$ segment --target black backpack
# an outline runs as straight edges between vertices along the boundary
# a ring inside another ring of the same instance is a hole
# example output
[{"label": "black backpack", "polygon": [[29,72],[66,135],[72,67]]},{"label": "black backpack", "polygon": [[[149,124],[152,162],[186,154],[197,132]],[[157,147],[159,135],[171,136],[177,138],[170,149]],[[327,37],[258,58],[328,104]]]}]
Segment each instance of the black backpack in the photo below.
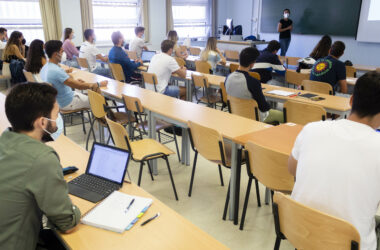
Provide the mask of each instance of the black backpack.
[{"label": "black backpack", "polygon": [[25,65],[25,61],[24,60],[16,59],[12,59],[10,62],[10,66],[9,64],[11,75],[11,83],[14,84],[20,83],[22,82],[26,82],[26,79],[24,75],[23,70]]}]

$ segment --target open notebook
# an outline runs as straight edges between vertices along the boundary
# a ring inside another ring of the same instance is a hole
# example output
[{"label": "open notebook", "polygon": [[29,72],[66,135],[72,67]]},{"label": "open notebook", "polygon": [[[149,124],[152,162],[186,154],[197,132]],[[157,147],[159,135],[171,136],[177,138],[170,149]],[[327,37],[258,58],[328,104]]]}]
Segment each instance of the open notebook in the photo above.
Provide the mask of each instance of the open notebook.
[{"label": "open notebook", "polygon": [[[115,191],[96,206],[84,216],[81,220],[82,223],[92,226],[101,228],[120,233],[130,228],[137,220],[146,210],[152,203],[152,199],[133,196],[122,193],[118,191]],[[130,203],[133,198],[136,199],[128,211],[126,209]]]}]

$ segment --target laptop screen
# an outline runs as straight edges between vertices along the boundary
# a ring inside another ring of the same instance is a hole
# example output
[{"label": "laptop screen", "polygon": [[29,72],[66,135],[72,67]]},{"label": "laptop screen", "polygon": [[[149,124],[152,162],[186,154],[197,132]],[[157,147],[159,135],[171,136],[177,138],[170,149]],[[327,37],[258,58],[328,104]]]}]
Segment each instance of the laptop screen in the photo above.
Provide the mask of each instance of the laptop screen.
[{"label": "laptop screen", "polygon": [[97,143],[94,143],[86,171],[87,174],[89,174],[106,179],[110,181],[115,182],[122,185],[127,168],[130,156],[130,152],[114,147]]},{"label": "laptop screen", "polygon": [[154,51],[147,51],[143,50],[142,52],[141,59],[144,62],[150,62],[152,57],[157,53]]}]

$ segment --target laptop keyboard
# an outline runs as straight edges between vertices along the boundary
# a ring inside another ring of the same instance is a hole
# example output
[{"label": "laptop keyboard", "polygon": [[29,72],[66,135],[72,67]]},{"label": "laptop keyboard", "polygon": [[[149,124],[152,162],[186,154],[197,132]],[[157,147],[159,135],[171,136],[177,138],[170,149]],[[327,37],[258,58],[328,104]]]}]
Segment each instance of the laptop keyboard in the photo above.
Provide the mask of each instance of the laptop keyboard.
[{"label": "laptop keyboard", "polygon": [[119,185],[111,182],[91,175],[83,174],[69,182],[71,183],[79,186],[83,188],[94,192],[104,196],[107,196],[114,191],[119,189],[120,187]]}]

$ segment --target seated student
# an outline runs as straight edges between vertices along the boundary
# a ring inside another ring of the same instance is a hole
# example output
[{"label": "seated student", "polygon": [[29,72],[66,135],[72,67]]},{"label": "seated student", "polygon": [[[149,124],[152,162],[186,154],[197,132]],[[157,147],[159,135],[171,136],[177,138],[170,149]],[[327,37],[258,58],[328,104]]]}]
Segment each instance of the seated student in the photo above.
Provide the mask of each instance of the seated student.
[{"label": "seated student", "polygon": [[36,39],[31,42],[29,49],[25,66],[25,70],[32,73],[37,83],[38,82],[43,82],[40,76],[40,72],[42,68],[46,63],[47,62],[43,47],[44,45],[43,41],[39,40],[40,39]]},{"label": "seated student", "polygon": [[279,122],[283,122],[283,112],[271,109],[270,110],[270,106],[266,100],[264,95],[262,91],[261,83],[256,79],[250,76],[248,72],[254,65],[256,60],[259,55],[259,51],[255,48],[249,47],[242,50],[239,56],[239,68],[228,76],[225,81],[226,91],[228,95],[239,98],[246,99],[254,99],[257,103],[260,111],[264,113],[260,115],[264,118],[264,122],[268,123]]},{"label": "seated student", "polygon": [[75,38],[73,29],[71,28],[65,28],[64,33],[63,46],[62,46],[67,56],[66,61],[66,65],[73,67],[79,68],[79,66],[74,56],[77,57],[79,56],[79,52],[72,41],[72,39],[74,39]]},{"label": "seated student", "polygon": [[380,144],[380,133],[375,131],[380,125],[380,73],[372,71],[367,73],[358,79],[350,102],[352,109],[351,113],[347,119],[309,123],[305,126],[296,139],[289,161],[289,172],[297,178],[291,196],[297,201],[321,211],[348,221],[359,231],[361,240],[359,249],[376,249],[375,217],[380,201],[380,156],[379,152]]},{"label": "seated student", "polygon": [[121,65],[125,76],[126,82],[130,82],[134,79],[131,78],[140,78],[140,75],[136,74],[135,71],[138,67],[142,65],[143,63],[140,59],[136,60],[136,62],[131,61],[128,55],[123,48],[124,44],[124,38],[120,31],[115,31],[117,32],[113,32],[111,37],[114,45],[109,52],[108,56],[111,63],[116,63]]},{"label": "seated student", "polygon": [[[180,67],[174,58],[171,56],[173,52],[174,46],[174,42],[169,40],[164,40],[161,44],[161,53],[154,55],[151,60],[148,70],[148,73],[152,73],[156,74],[158,82],[156,86],[158,92],[170,96],[183,99],[186,95],[186,88],[178,87],[179,86],[167,85],[170,79],[172,74],[175,73],[179,75],[179,77],[186,78],[186,67]],[[146,84],[146,88],[155,91],[154,85],[150,84]]]},{"label": "seated student", "polygon": [[0,213],[0,243],[1,249],[13,250],[24,249],[36,249],[40,231],[42,227],[42,215],[46,216],[49,223],[62,232],[70,233],[80,221],[81,215],[79,208],[73,205],[68,195],[68,190],[66,182],[63,177],[61,164],[57,154],[54,149],[44,143],[57,129],[56,121],[58,116],[59,108],[56,100],[57,90],[46,84],[39,84],[21,83],[12,88],[5,101],[5,113],[12,127],[1,134],[0,141],[0,202],[1,206]]},{"label": "seated student", "polygon": [[213,72],[217,71],[216,70],[217,63],[222,62],[220,63],[225,64],[226,62],[226,60],[223,55],[217,47],[217,39],[214,37],[209,37],[207,43],[206,47],[202,52],[200,56],[200,59],[203,61],[207,61],[211,66]]},{"label": "seated student", "polygon": [[188,56],[188,55],[187,51],[183,51],[179,46],[178,43],[179,38],[176,31],[174,30],[172,30],[168,32],[167,39],[173,41],[174,43],[174,47],[173,54],[171,55],[178,57],[179,57],[185,60]]},{"label": "seated student", "polygon": [[131,51],[135,51],[137,55],[137,58],[141,59],[142,51],[144,50],[148,50],[147,46],[145,46],[145,42],[143,38],[145,29],[144,27],[136,27],[135,30],[136,37],[132,39],[129,45],[129,50]]},{"label": "seated student", "polygon": [[347,94],[346,70],[346,68],[344,63],[338,60],[343,54],[345,49],[345,45],[342,41],[337,41],[333,43],[333,44],[327,57],[319,59],[314,65],[311,72],[310,76],[310,80],[311,80],[329,83],[333,87],[334,93],[338,90],[338,84],[341,92]]},{"label": "seated student", "polygon": [[50,83],[56,88],[58,92],[57,97],[57,101],[61,110],[73,110],[90,107],[89,101],[87,96],[83,94],[72,90],[72,88],[80,90],[85,90],[90,89],[96,91],[103,86],[107,86],[108,81],[103,81],[99,83],[87,83],[80,79],[76,80],[65,72],[65,71],[57,65],[61,62],[62,52],[63,54],[62,42],[57,40],[52,40],[45,43],[45,51],[49,58],[49,62],[43,66],[40,72],[41,77],[43,81]]},{"label": "seated student", "polygon": [[13,31],[9,39],[3,52],[3,61],[6,62],[11,63],[9,62],[13,59],[18,59],[25,60],[25,47],[22,43],[23,38],[23,34],[21,32],[17,31]]},{"label": "seated student", "polygon": [[108,62],[108,56],[103,56],[98,48],[96,47],[95,42],[96,37],[93,29],[86,29],[84,32],[84,37],[86,41],[81,45],[79,52],[79,57],[82,58],[86,58],[92,73],[104,76],[110,78],[111,74],[110,69],[102,67],[103,66],[97,66],[96,61],[96,60],[100,60],[103,62]]},{"label": "seated student", "polygon": [[309,57],[303,58],[299,65],[296,72],[300,72],[303,68],[304,69],[303,73],[307,73],[306,72],[305,69],[309,73],[311,72],[311,68],[312,68],[316,61],[327,56],[328,56],[330,49],[331,49],[332,41],[331,37],[328,35],[324,35],[318,43],[314,48]]},{"label": "seated student", "polygon": [[256,61],[256,62],[253,67],[252,71],[260,74],[262,84],[263,83],[269,83],[268,81],[272,80],[272,71],[275,70],[277,74],[282,75],[286,74],[285,73],[285,69],[278,57],[277,54],[278,51],[281,47],[280,43],[275,40],[271,40],[268,45],[267,48],[260,52],[260,54]]},{"label": "seated student", "polygon": [[5,49],[6,43],[8,39],[7,33],[7,29],[3,27],[0,27],[0,49]]}]

